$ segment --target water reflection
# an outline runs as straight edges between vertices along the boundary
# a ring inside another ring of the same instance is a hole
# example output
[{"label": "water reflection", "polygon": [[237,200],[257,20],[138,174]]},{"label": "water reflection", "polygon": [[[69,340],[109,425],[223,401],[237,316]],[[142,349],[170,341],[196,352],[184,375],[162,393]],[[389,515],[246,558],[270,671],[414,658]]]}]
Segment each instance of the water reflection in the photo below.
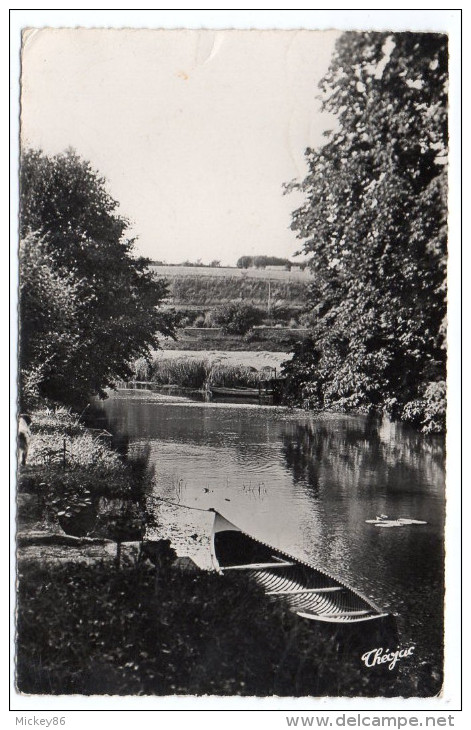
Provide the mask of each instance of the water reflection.
[{"label": "water reflection", "polygon": [[283,452],[286,465],[292,472],[294,482],[309,485],[313,495],[318,495],[322,484],[336,485],[341,491],[360,492],[374,485],[387,492],[412,491],[422,491],[424,487],[441,494],[444,486],[443,462],[444,458],[443,439],[435,437],[425,437],[403,426],[375,418],[345,418],[327,422],[321,420],[302,423],[289,424],[282,432]]},{"label": "water reflection", "polygon": [[[401,613],[402,641],[417,644],[421,660],[440,661],[442,638],[444,488],[444,447],[442,438],[423,436],[400,424],[372,418],[329,414],[318,416],[281,408],[190,401],[141,391],[117,394],[97,408],[112,432],[129,439],[130,450],[149,444],[149,462],[155,470],[155,495],[201,509],[216,508],[245,531],[273,545],[312,562],[360,590],[383,608]],[[208,513],[160,507],[157,517],[182,554],[191,554],[200,564],[209,567],[209,551],[203,533],[211,528]],[[379,514],[425,520],[428,524],[385,530],[364,522]]]}]

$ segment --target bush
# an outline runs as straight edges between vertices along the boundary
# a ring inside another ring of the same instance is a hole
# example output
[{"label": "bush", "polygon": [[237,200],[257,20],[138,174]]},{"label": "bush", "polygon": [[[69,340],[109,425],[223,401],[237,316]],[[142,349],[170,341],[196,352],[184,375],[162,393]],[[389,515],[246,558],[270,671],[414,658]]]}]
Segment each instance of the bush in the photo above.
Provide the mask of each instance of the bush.
[{"label": "bush", "polygon": [[420,428],[423,433],[440,433],[445,430],[446,410],[446,383],[442,381],[428,383],[425,387],[422,398],[416,399],[407,403],[404,407],[402,413],[403,420],[407,421]]},{"label": "bush", "polygon": [[131,535],[142,534],[143,520],[151,517],[145,513],[145,498],[152,474],[148,464],[149,448],[135,447],[125,461],[102,437],[84,428],[79,419],[63,407],[56,410],[44,409],[33,414],[32,433],[28,461],[29,472],[20,475],[18,491],[36,493],[42,520],[55,524],[59,523],[66,533],[76,535],[92,534],[98,523],[102,534],[115,540],[117,533]]},{"label": "bush", "polygon": [[148,358],[142,357],[136,360],[134,364],[134,374],[136,379],[142,381],[148,381],[150,377],[150,364]]},{"label": "bush", "polygon": [[175,326],[178,328],[182,328],[193,325],[197,317],[205,317],[205,308],[200,308],[196,309],[190,306],[188,307],[179,307],[178,311],[175,312]]},{"label": "bush", "polygon": [[214,325],[222,327],[223,333],[244,335],[254,326],[259,325],[263,318],[263,314],[261,310],[248,303],[242,302],[231,302],[216,310],[211,311],[211,320]]},{"label": "bush", "polygon": [[153,382],[160,385],[177,385],[188,388],[202,388],[207,378],[211,366],[207,360],[189,360],[185,358],[177,358],[170,360],[165,360],[157,359],[152,363],[151,376]]},{"label": "bush", "polygon": [[258,330],[249,330],[244,336],[243,340],[247,343],[255,343],[264,342],[264,337],[262,333]]},{"label": "bush", "polygon": [[271,318],[274,324],[279,323],[286,324],[289,320],[292,315],[292,308],[283,304],[282,302],[275,302],[271,312]]},{"label": "bush", "polygon": [[261,371],[257,371],[254,367],[246,366],[234,366],[219,364],[215,364],[211,370],[208,381],[211,385],[225,387],[256,387],[262,377]]}]

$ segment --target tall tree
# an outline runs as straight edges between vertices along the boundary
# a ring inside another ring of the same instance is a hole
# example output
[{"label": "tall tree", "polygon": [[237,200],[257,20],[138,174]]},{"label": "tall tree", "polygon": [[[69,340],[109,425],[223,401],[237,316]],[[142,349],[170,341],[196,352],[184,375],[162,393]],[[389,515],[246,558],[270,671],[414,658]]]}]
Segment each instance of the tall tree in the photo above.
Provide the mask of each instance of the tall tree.
[{"label": "tall tree", "polygon": [[298,232],[315,276],[309,299],[313,332],[311,347],[298,348],[288,371],[299,389],[318,406],[369,410],[379,406],[402,417],[413,420],[427,430],[439,430],[443,424],[444,407],[445,351],[447,90],[447,37],[437,33],[367,33],[347,32],[339,38],[329,71],[321,83],[324,110],[337,115],[337,129],[327,134],[327,143],[319,149],[305,151],[310,172],[302,183],[287,186],[288,191],[295,187],[306,193],[306,203],[293,214],[292,228]]},{"label": "tall tree", "polygon": [[75,352],[80,345],[77,334],[79,319],[78,287],[72,276],[57,272],[53,268],[43,240],[36,234],[29,233],[20,241],[20,302],[21,402],[21,409],[26,411],[31,403],[39,394],[41,386],[53,379],[62,380],[62,388],[65,392],[70,374],[69,370],[74,367]]},{"label": "tall tree", "polygon": [[40,395],[76,405],[93,393],[100,394],[117,379],[130,377],[132,360],[148,353],[149,347],[158,347],[158,334],[173,335],[173,316],[159,308],[167,293],[166,281],[154,279],[148,268],[149,260],[133,256],[133,240],[125,237],[128,222],[117,213],[118,204],[107,192],[105,180],[72,150],[50,157],[37,150],[26,150],[22,156],[20,174],[20,230],[23,241],[20,258],[20,358],[25,384],[32,376]]}]

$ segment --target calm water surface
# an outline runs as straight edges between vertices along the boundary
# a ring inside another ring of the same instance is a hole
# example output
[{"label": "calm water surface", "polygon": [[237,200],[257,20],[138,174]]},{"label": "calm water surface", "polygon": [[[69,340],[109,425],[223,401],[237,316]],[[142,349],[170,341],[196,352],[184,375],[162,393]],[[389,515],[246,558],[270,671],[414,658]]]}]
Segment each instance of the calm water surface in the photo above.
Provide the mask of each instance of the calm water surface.
[{"label": "calm water surface", "polygon": [[[116,434],[129,438],[131,450],[149,444],[150,461],[155,469],[155,495],[202,509],[213,507],[250,534],[323,568],[373,599],[383,609],[398,612],[402,645],[415,644],[416,661],[426,661],[434,672],[440,667],[442,638],[444,494],[444,446],[442,438],[422,436],[403,425],[361,417],[332,414],[316,415],[280,408],[225,403],[206,403],[143,391],[119,391],[97,407],[108,427]],[[212,515],[163,505],[157,508],[157,518],[181,554],[191,555],[203,567],[210,567],[208,541]],[[423,520],[428,524],[381,529],[364,521],[380,514]]]}]

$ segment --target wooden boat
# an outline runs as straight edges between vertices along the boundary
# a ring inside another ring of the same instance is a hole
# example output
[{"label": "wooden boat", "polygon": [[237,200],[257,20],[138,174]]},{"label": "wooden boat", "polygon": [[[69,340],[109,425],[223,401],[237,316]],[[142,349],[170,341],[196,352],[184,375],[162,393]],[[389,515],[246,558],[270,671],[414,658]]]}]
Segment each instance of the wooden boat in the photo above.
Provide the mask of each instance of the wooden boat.
[{"label": "wooden boat", "polygon": [[214,386],[210,385],[207,390],[214,396],[229,397],[242,397],[259,398],[259,388],[233,388],[218,386]]},{"label": "wooden boat", "polygon": [[207,383],[205,387],[207,394],[211,397],[250,398],[257,398],[262,405],[280,405],[283,401],[283,395],[285,384],[285,379],[281,378],[274,378],[267,380],[261,380],[256,387],[233,387],[217,386]]},{"label": "wooden boat", "polygon": [[389,618],[395,621],[391,613],[383,612],[367,598],[328,574],[280,550],[274,548],[248,535],[215,511],[212,539],[212,559],[215,569],[222,574],[234,571],[245,571],[264,588],[266,595],[286,602],[294,613],[305,619],[336,624],[355,624]]}]

